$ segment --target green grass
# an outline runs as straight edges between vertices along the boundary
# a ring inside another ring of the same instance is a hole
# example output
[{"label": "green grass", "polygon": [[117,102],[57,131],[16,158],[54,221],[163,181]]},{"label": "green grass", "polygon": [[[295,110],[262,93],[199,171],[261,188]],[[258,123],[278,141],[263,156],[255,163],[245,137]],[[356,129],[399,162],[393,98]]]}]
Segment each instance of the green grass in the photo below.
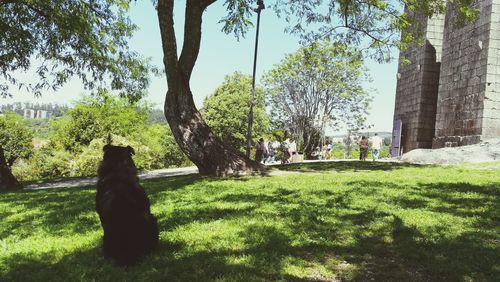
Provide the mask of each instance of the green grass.
[{"label": "green grass", "polygon": [[471,166],[456,167],[422,166],[385,163],[338,162],[281,166],[281,176],[265,176],[222,179],[213,179],[185,176],[144,181],[143,185],[151,198],[153,212],[159,220],[161,242],[157,251],[137,265],[124,269],[103,258],[100,251],[102,231],[94,207],[95,188],[80,188],[0,193],[0,280],[5,281],[303,281],[496,281],[500,276],[500,171]]}]

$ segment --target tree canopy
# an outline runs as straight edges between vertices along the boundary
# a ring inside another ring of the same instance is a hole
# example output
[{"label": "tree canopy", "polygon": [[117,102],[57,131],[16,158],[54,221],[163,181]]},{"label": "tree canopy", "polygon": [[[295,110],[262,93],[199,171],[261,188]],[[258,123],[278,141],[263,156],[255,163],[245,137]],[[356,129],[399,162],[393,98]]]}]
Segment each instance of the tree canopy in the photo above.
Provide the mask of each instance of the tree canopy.
[{"label": "tree canopy", "polygon": [[[371,0],[367,1],[335,0],[320,1],[316,0],[267,0],[266,5],[272,8],[276,14],[288,22],[287,32],[298,35],[304,44],[308,44],[320,40],[328,39],[356,46],[363,50],[365,54],[380,61],[387,61],[391,59],[391,48],[403,48],[413,43],[421,36],[420,29],[415,27],[422,23],[410,15],[417,13],[430,17],[444,12],[448,3],[457,12],[456,24],[465,24],[476,19],[479,11],[473,6],[474,0],[424,0],[420,1],[410,0]],[[224,25],[222,30],[227,33],[233,33],[238,37],[244,35],[252,24],[250,20],[256,2],[252,0],[225,0],[228,13],[221,21]]]},{"label": "tree canopy", "polygon": [[371,98],[368,92],[364,89],[363,84],[369,80],[362,56],[359,52],[343,44],[333,43],[329,41],[323,41],[301,48],[294,53],[288,55],[277,65],[264,76],[264,84],[268,92],[267,98],[270,107],[275,114],[273,118],[281,120],[290,132],[304,141],[304,151],[309,152],[317,145],[319,135],[323,133],[326,127],[338,129],[340,125],[345,125],[349,128],[358,128],[363,126],[365,122],[368,108]]},{"label": "tree canopy", "polygon": [[[222,85],[217,88],[213,94],[205,98],[202,111],[203,116],[207,123],[222,140],[225,143],[243,152],[246,143],[247,118],[249,110],[248,103],[250,94],[252,90],[252,77],[238,72],[236,72],[231,75],[226,76]],[[254,136],[259,137],[263,135],[269,126],[269,119],[265,110],[264,99],[264,92],[262,88],[257,88],[254,101],[254,119],[253,128]]]},{"label": "tree canopy", "polygon": [[[0,71],[0,92],[0,96],[10,96],[9,86],[17,86],[40,96],[42,90],[56,89],[67,82],[73,76],[79,77],[86,89],[95,89],[107,87],[119,91],[120,95],[136,100],[142,96],[148,84],[148,73],[152,68],[145,59],[129,49],[128,42],[136,26],[129,21],[127,13],[131,0],[112,0],[100,1],[78,0],[0,0]],[[33,83],[19,80],[16,71],[29,71],[34,69],[37,81]]]}]

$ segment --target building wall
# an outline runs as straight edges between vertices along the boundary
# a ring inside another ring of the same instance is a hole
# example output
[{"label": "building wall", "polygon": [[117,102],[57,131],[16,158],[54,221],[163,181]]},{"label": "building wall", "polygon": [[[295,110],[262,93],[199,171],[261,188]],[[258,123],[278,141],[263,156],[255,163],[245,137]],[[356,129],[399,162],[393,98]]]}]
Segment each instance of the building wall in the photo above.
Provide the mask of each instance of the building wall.
[{"label": "building wall", "polygon": [[491,2],[490,26],[488,48],[488,61],[486,73],[486,81],[483,113],[482,120],[482,135],[484,139],[498,137],[500,137],[500,1],[496,0]]},{"label": "building wall", "polygon": [[498,0],[478,0],[474,3],[480,10],[480,16],[477,21],[464,27],[457,26],[454,22],[455,16],[449,4],[447,9],[444,27],[444,40],[437,106],[435,136],[433,143],[433,148],[474,144],[487,137],[500,136],[499,127],[500,123],[493,118],[498,116],[498,102],[491,100],[498,96],[497,90],[490,86],[496,83],[499,68],[498,55],[498,48],[492,48],[499,43],[494,39],[499,36],[499,22],[492,23],[492,16],[499,12],[493,13],[493,9],[498,10]]},{"label": "building wall", "polygon": [[[500,137],[500,0],[477,0],[473,3],[481,11],[477,21],[464,27],[455,24],[456,17],[449,3],[445,15],[427,19],[421,16],[417,16],[428,41],[422,46],[415,46],[401,52],[400,57],[394,119],[402,119],[402,144],[404,153],[416,148],[436,148],[474,144],[489,138]],[[412,62],[407,65],[401,63],[405,56]]]},{"label": "building wall", "polygon": [[[438,91],[440,72],[441,50],[443,34],[444,16],[437,16],[431,19],[427,19],[423,16],[419,16],[419,21],[422,25],[421,30],[425,35],[427,39],[423,46],[413,46],[401,52],[398,70],[398,77],[394,119],[402,119],[402,133],[401,144],[404,153],[416,148],[431,148],[435,129],[436,106]],[[409,60],[409,64],[404,63],[405,58]]]}]

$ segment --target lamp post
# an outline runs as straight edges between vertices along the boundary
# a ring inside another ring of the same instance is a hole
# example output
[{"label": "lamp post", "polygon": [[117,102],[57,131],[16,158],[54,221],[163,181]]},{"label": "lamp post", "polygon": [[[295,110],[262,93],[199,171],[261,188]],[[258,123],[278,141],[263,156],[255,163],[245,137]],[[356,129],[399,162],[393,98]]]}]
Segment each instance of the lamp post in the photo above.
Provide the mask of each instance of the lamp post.
[{"label": "lamp post", "polygon": [[258,44],[259,33],[260,21],[260,16],[261,10],[265,9],[264,5],[263,0],[257,0],[257,8],[253,10],[257,13],[257,20],[256,35],[254,55],[253,69],[252,86],[252,90],[249,101],[249,112],[247,120],[248,124],[247,131],[246,157],[250,158],[250,152],[252,136],[253,116],[254,97],[255,93],[255,78],[257,58]]}]

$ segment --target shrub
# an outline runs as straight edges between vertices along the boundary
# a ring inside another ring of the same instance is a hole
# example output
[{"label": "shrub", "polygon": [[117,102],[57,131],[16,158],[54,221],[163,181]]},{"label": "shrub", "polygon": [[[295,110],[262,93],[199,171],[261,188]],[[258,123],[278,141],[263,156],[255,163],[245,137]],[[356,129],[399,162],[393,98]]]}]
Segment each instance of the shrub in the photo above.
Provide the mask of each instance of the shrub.
[{"label": "shrub", "polygon": [[71,167],[73,156],[70,152],[62,150],[57,150],[48,147],[44,147],[37,151],[28,159],[19,159],[12,167],[13,174],[21,181],[31,181],[51,178],[72,176],[72,169]]},{"label": "shrub", "polygon": [[33,147],[32,143],[33,135],[29,130],[25,121],[17,114],[13,112],[10,112],[0,117],[0,144],[4,150],[5,158],[8,166],[12,166],[17,159],[29,157],[33,152]]}]

